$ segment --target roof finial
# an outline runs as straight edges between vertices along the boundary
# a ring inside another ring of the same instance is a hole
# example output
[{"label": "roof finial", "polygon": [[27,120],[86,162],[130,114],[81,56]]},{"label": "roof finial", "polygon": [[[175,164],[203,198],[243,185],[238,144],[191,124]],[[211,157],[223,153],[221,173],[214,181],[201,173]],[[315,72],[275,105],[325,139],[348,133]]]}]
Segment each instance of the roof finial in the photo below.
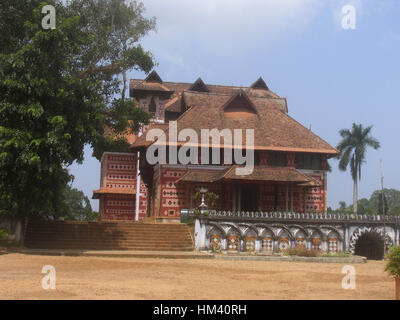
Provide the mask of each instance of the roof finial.
[{"label": "roof finial", "polygon": [[269,89],[265,82],[262,78],[261,75],[250,87],[254,89],[260,89],[269,90]]}]

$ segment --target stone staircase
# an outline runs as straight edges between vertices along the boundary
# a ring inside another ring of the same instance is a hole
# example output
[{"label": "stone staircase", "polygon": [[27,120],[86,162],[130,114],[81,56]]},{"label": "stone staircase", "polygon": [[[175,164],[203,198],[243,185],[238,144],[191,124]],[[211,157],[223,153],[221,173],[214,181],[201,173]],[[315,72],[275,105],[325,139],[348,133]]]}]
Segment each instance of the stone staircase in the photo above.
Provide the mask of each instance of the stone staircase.
[{"label": "stone staircase", "polygon": [[186,224],[161,224],[137,222],[80,222],[70,221],[66,222],[56,221],[30,221],[27,226],[25,236],[25,247],[33,249],[66,249],[89,250],[135,250],[158,251],[191,251],[194,249],[192,236],[189,228]]}]

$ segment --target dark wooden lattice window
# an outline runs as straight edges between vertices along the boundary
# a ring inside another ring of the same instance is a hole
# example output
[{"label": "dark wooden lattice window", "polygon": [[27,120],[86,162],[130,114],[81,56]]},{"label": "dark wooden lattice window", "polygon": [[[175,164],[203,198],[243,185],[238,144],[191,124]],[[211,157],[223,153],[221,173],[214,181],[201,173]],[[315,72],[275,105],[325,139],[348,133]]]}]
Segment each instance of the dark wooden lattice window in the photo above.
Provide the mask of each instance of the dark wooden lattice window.
[{"label": "dark wooden lattice window", "polygon": [[286,165],[286,154],[281,152],[270,152],[268,156],[268,165],[270,166],[274,166],[285,167]]},{"label": "dark wooden lattice window", "polygon": [[322,169],[321,162],[322,160],[320,155],[316,154],[296,154],[296,156],[295,165],[297,169],[305,169],[320,170]]},{"label": "dark wooden lattice window", "polygon": [[149,112],[153,113],[154,114],[156,113],[157,107],[153,96],[151,99],[151,101],[149,105]]}]

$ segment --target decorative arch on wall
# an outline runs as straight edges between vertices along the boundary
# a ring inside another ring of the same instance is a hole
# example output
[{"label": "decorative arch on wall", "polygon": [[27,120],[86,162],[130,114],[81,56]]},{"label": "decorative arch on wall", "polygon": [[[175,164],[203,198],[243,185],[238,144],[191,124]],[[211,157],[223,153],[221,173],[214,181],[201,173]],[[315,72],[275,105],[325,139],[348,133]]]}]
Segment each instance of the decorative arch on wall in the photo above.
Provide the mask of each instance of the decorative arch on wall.
[{"label": "decorative arch on wall", "polygon": [[250,233],[251,233],[255,234],[251,236],[257,237],[259,236],[259,232],[255,226],[250,224],[244,224],[240,223],[242,224],[238,224],[238,228],[241,230],[245,228],[246,230],[241,232],[241,234],[245,237]]},{"label": "decorative arch on wall", "polygon": [[290,230],[287,226],[280,224],[276,224],[272,225],[272,227],[277,228],[283,229],[281,230],[280,231],[280,232],[276,234],[276,237],[279,238],[281,233],[282,233],[283,230],[286,231],[289,237],[289,240],[295,240],[295,239]]},{"label": "decorative arch on wall", "polygon": [[332,226],[328,225],[324,225],[323,227],[322,225],[322,228],[330,230],[330,231],[327,236],[328,239],[330,234],[335,233],[338,239],[338,240],[343,241],[343,238],[340,233],[338,229]]},{"label": "decorative arch on wall", "polygon": [[263,224],[259,223],[254,225],[256,227],[263,228],[262,232],[260,234],[261,237],[264,237],[264,234],[268,233],[271,235],[268,235],[274,239],[276,238],[276,235],[274,231],[271,227],[272,226],[266,225],[268,224]]},{"label": "decorative arch on wall", "polygon": [[360,228],[356,228],[350,237],[349,244],[349,251],[354,254],[357,241],[361,236],[367,233],[374,233],[378,235],[381,239],[385,241],[386,248],[390,248],[393,244],[393,240],[391,238],[387,233],[385,235],[381,228],[365,227],[358,227]]},{"label": "decorative arch on wall", "polygon": [[212,223],[212,221],[209,225],[209,228],[206,233],[206,236],[209,237],[212,235],[212,232],[216,232],[220,234],[222,238],[226,237],[226,235],[225,231],[222,226],[216,223]]},{"label": "decorative arch on wall", "polygon": [[310,237],[311,239],[311,249],[314,250],[322,250],[322,242],[324,239],[324,235],[322,231],[318,228],[313,228],[313,231]]},{"label": "decorative arch on wall", "polygon": [[227,250],[230,251],[240,251],[240,239],[242,235],[241,234],[240,229],[233,225],[229,225],[231,226],[227,232],[226,240],[227,238]]},{"label": "decorative arch on wall", "polygon": [[239,237],[243,236],[242,235],[241,232],[239,228],[233,225],[231,225],[230,224],[229,229],[226,233],[227,236],[235,235]]},{"label": "decorative arch on wall", "polygon": [[295,238],[297,238],[297,234],[300,232],[302,232],[303,233],[305,238],[309,238],[309,236],[310,236],[308,231],[303,226],[297,225],[290,225],[287,227],[291,228],[295,228],[299,229],[294,235]]}]

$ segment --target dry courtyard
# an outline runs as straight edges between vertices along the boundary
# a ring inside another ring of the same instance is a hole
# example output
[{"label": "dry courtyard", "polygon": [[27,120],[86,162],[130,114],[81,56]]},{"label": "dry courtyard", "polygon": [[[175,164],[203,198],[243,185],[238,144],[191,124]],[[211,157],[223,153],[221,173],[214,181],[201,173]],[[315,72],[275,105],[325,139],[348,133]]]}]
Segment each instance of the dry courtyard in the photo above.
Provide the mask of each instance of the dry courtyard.
[{"label": "dry courtyard", "polygon": [[[354,264],[356,271],[356,290],[342,290],[341,283],[344,276],[341,272],[343,265],[334,263],[309,263],[266,261],[235,261],[192,259],[113,258],[86,257],[45,256],[12,253],[0,255],[0,299],[351,299],[394,299],[394,281],[384,271],[385,261],[370,261],[364,264]],[[44,265],[53,265],[56,270],[56,290],[42,290],[41,281],[44,276],[41,272]]]}]

